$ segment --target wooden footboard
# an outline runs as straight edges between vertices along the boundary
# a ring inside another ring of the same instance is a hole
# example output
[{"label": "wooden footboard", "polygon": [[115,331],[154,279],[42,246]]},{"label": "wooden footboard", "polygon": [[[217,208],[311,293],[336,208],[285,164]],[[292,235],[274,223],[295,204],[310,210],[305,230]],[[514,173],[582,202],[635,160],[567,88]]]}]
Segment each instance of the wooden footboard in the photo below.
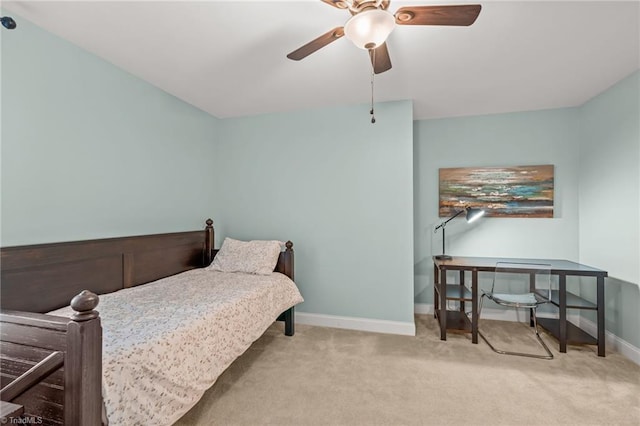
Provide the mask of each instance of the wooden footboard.
[{"label": "wooden footboard", "polygon": [[71,319],[42,314],[13,311],[3,311],[0,315],[1,386],[0,397],[2,401],[1,423],[6,424],[80,425],[95,426],[102,424],[101,370],[102,366],[102,331],[98,314],[94,309],[98,303],[98,296],[89,292],[83,292],[72,300],[71,305],[75,312]]}]

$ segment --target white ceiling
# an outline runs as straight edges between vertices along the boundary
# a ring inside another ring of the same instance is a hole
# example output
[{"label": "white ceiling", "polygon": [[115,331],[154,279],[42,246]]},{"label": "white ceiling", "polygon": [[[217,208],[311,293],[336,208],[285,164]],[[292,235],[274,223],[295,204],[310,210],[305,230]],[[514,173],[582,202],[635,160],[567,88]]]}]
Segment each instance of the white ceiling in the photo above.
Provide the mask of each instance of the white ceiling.
[{"label": "white ceiling", "polygon": [[[286,54],[347,20],[348,12],[334,8],[318,0],[264,1],[114,1],[102,2],[86,1],[2,2],[4,8],[85,49],[218,118],[370,102],[370,65],[367,53],[342,38],[299,62],[288,60]],[[636,1],[613,2],[573,1],[408,1],[392,0],[389,10],[394,11],[404,5],[481,3],[482,10],[475,24],[469,27],[398,26],[387,41],[394,68],[376,77],[376,101],[413,99],[415,119],[419,119],[532,110],[580,105],[640,67],[640,3]]]}]

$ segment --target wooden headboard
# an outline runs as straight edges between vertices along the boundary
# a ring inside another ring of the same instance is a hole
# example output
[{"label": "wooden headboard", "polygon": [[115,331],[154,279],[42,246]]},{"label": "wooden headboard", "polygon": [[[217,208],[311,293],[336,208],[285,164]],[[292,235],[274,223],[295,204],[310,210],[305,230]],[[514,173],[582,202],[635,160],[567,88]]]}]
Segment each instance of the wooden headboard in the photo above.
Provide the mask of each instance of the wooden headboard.
[{"label": "wooden headboard", "polygon": [[99,295],[138,285],[191,269],[207,265],[211,261],[213,241],[213,222],[209,219],[204,231],[195,231],[46,244],[0,248],[1,263],[0,282],[1,291],[0,307],[4,309],[43,313],[68,305],[71,299],[85,288]]},{"label": "wooden headboard", "polygon": [[[218,250],[213,249],[214,234],[213,221],[208,218],[204,231],[194,231],[56,243],[0,248],[0,309],[43,313],[69,305],[70,300],[83,290],[89,290],[99,295],[142,284],[192,269],[209,265]],[[281,253],[275,271],[283,273],[293,279],[293,245],[290,241],[286,243],[287,250]]]}]

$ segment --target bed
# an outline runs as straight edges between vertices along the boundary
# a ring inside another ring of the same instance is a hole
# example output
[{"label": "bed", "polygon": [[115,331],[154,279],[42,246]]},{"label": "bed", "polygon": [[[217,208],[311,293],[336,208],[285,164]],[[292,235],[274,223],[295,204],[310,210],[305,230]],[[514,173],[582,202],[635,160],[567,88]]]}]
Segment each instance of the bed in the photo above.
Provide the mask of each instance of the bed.
[{"label": "bed", "polygon": [[262,276],[211,270],[210,264],[219,251],[212,248],[214,234],[212,221],[208,220],[204,231],[188,232],[6,248],[2,249],[1,337],[2,373],[2,411],[4,416],[22,414],[42,424],[97,425],[108,419],[109,424],[170,425],[191,408],[224,370],[258,338],[275,319],[285,320],[285,335],[294,334],[294,306],[303,300],[293,282],[293,244],[287,241],[285,250],[279,254],[274,272]]}]

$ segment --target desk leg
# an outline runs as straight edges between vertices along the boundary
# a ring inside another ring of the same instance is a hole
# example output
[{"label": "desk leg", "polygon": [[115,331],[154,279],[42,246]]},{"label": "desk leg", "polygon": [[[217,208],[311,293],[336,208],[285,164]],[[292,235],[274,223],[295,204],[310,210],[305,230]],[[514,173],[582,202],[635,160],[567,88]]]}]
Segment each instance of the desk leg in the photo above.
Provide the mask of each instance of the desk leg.
[{"label": "desk leg", "polygon": [[439,284],[439,269],[434,263],[434,277],[433,288],[434,310],[434,318],[437,318],[437,316],[439,308],[439,300],[438,293],[436,289]]},{"label": "desk leg", "polygon": [[441,340],[446,340],[447,316],[446,296],[447,280],[447,275],[446,270],[441,271],[440,278],[440,307],[439,305],[440,311],[439,311],[441,334]]},{"label": "desk leg", "polygon": [[477,269],[473,269],[472,274],[472,280],[471,284],[472,290],[472,343],[477,344],[478,342],[478,273]]},{"label": "desk leg", "polygon": [[[530,285],[529,292],[534,293],[536,289],[536,275],[537,274],[534,273],[530,274]],[[529,319],[530,327],[534,327],[533,314],[534,310],[533,309],[529,309]]]},{"label": "desk leg", "polygon": [[604,290],[604,276],[597,276],[597,320],[598,356],[605,357],[605,318],[604,309],[605,305],[604,301],[605,297]]},{"label": "desk leg", "polygon": [[559,344],[559,349],[561,353],[566,353],[567,349],[567,330],[566,307],[566,275],[560,273],[559,278]]},{"label": "desk leg", "polygon": [[[465,284],[465,274],[463,270],[461,270],[460,272],[459,270],[460,284],[460,285],[464,286]],[[461,300],[459,304],[459,311],[464,314],[465,312],[465,304],[464,300]]]}]

